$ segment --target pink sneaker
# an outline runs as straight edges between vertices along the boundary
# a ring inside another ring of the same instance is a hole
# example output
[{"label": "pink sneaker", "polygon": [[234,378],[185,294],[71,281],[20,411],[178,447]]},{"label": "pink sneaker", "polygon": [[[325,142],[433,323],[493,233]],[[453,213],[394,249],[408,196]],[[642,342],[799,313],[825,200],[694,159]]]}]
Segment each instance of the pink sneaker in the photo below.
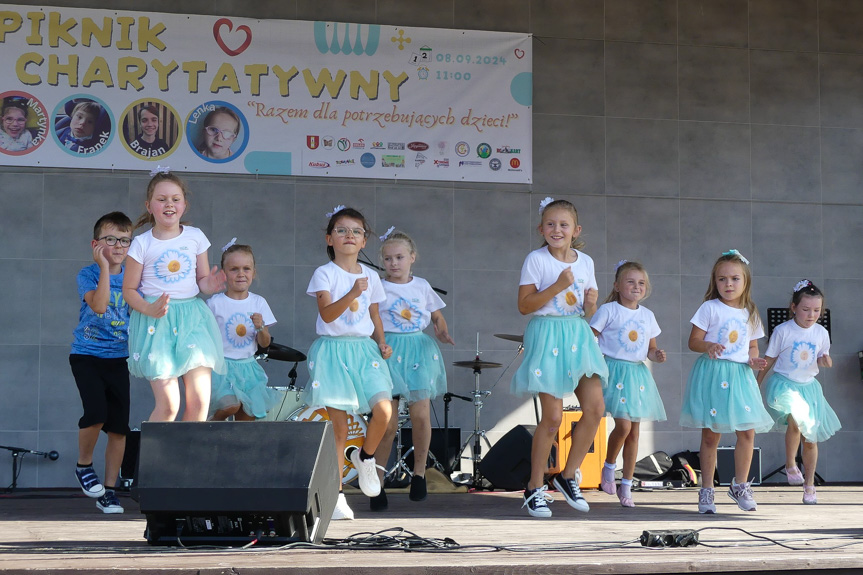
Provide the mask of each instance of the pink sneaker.
[{"label": "pink sneaker", "polygon": [[635,506],[633,501],[631,497],[631,486],[621,484],[618,488],[617,493],[620,503],[623,507],[634,508]]},{"label": "pink sneaker", "polygon": [[803,501],[804,504],[817,504],[816,489],[814,485],[812,486],[804,486],[804,490]]},{"label": "pink sneaker", "polygon": [[785,467],[785,473],[787,477],[788,484],[793,486],[800,485],[804,484],[804,478],[799,468],[796,466],[791,468]]},{"label": "pink sneaker", "polygon": [[603,466],[601,473],[601,489],[606,493],[612,495],[616,494],[615,474],[615,470]]}]

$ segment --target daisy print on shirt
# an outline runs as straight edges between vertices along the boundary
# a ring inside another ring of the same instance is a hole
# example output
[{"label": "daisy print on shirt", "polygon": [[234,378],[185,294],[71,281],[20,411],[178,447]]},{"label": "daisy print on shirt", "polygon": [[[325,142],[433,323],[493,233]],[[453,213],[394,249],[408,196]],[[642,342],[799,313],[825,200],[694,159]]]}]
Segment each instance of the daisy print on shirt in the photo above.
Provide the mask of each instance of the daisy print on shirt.
[{"label": "daisy print on shirt", "polygon": [[618,332],[618,342],[621,348],[628,353],[636,353],[646,345],[648,340],[646,338],[644,325],[640,322],[631,319],[626,321]]},{"label": "daisy print on shirt", "polygon": [[795,341],[792,348],[790,360],[796,369],[804,369],[810,366],[816,359],[817,348],[815,344],[807,341]]},{"label": "daisy print on shirt", "polygon": [[584,291],[583,286],[584,280],[579,278],[575,284],[555,295],[552,301],[555,308],[558,313],[563,316],[572,315],[583,315],[584,311],[583,309]]},{"label": "daisy print on shirt", "polygon": [[391,307],[386,311],[392,323],[403,333],[418,331],[421,325],[423,313],[417,306],[404,298],[398,298],[393,303]]},{"label": "daisy print on shirt", "polygon": [[169,283],[179,282],[187,277],[194,268],[194,262],[185,254],[175,249],[169,249],[160,256],[156,261],[154,265],[156,277],[164,282]]},{"label": "daisy print on shirt", "polygon": [[225,332],[226,338],[232,347],[239,349],[246,347],[256,336],[256,331],[253,323],[247,314],[235,313],[228,318],[225,324]]},{"label": "daisy print on shirt", "polygon": [[748,329],[746,324],[738,319],[733,318],[726,321],[718,333],[719,342],[726,347],[722,355],[729,356],[737,352],[744,346],[749,347]]},{"label": "daisy print on shirt", "polygon": [[354,325],[360,322],[367,314],[370,303],[370,297],[368,291],[363,291],[360,296],[351,302],[345,312],[341,315],[339,319],[348,325]]}]

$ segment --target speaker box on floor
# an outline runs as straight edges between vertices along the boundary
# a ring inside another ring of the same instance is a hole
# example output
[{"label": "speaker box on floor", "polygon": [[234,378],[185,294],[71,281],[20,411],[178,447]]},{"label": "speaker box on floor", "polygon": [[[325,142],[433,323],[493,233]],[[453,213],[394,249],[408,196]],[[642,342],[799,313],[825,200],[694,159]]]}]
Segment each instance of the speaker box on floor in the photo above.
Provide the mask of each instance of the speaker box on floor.
[{"label": "speaker box on floor", "polygon": [[[730,485],[735,474],[735,467],[734,456],[735,448],[732,446],[721,446],[717,448],[716,473],[719,485],[723,486]],[[744,481],[752,480],[752,485],[760,485],[762,481],[761,454],[761,447],[754,447],[750,468],[749,475]]]},{"label": "speaker box on floor", "polygon": [[146,538],[151,545],[244,545],[256,540],[256,545],[279,545],[300,541],[320,543],[324,537],[336,503],[339,483],[333,431],[331,422],[146,422],[142,424],[138,473],[133,495],[147,519]]},{"label": "speaker box on floor", "polygon": [[[460,460],[458,459],[461,437],[461,428],[449,428],[448,431],[447,442],[449,462],[449,467],[451,471],[460,471]],[[430,446],[430,451],[441,465],[445,465],[445,455],[444,432],[447,430],[443,428],[432,428],[432,432]],[[402,429],[402,453],[406,453],[413,445],[412,434],[412,428],[406,427]],[[413,469],[413,452],[404,459],[409,468]]]},{"label": "speaker box on floor", "polygon": [[525,489],[530,477],[531,469],[530,460],[532,439],[536,426],[532,425],[518,425],[508,432],[497,442],[492,446],[479,463],[479,472],[491,483],[494,488],[512,491]]}]

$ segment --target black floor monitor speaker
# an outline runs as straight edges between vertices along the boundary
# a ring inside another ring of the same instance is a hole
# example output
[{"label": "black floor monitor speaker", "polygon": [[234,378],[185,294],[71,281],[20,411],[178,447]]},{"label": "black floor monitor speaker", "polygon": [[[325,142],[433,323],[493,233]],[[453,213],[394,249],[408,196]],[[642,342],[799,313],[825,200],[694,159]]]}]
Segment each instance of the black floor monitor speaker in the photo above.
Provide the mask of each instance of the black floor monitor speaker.
[{"label": "black floor monitor speaker", "polygon": [[497,489],[508,490],[512,491],[525,489],[530,478],[531,470],[530,462],[532,439],[536,426],[530,425],[518,425],[504,435],[485,455],[479,464],[479,472]]},{"label": "black floor monitor speaker", "polygon": [[332,424],[328,422],[283,422],[144,422],[141,429],[139,467],[133,494],[147,520],[146,538],[151,545],[245,545],[249,543],[276,545],[299,541],[320,543],[324,537],[337,500],[339,482]]}]

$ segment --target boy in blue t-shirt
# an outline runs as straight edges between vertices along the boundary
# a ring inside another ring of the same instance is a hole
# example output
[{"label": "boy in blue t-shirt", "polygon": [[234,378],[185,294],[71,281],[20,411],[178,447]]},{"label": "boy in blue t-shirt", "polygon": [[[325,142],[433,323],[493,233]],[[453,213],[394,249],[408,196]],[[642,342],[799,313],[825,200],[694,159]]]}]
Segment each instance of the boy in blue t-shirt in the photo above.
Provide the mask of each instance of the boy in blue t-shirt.
[{"label": "boy in blue t-shirt", "polygon": [[[79,483],[85,494],[97,499],[97,507],[105,513],[124,513],[114,490],[124,455],[126,438],[129,432],[130,386],[127,364],[129,308],[122,296],[124,263],[132,237],[133,223],[123,212],[112,212],[101,217],[95,225],[92,246],[94,263],[82,269],[76,277],[81,304],[78,326],[75,330],[69,361],[81,397],[84,413],[79,422],[79,452],[76,474]],[[94,449],[101,431],[107,432],[108,440],[105,455],[105,484],[101,483],[92,465]]]}]

